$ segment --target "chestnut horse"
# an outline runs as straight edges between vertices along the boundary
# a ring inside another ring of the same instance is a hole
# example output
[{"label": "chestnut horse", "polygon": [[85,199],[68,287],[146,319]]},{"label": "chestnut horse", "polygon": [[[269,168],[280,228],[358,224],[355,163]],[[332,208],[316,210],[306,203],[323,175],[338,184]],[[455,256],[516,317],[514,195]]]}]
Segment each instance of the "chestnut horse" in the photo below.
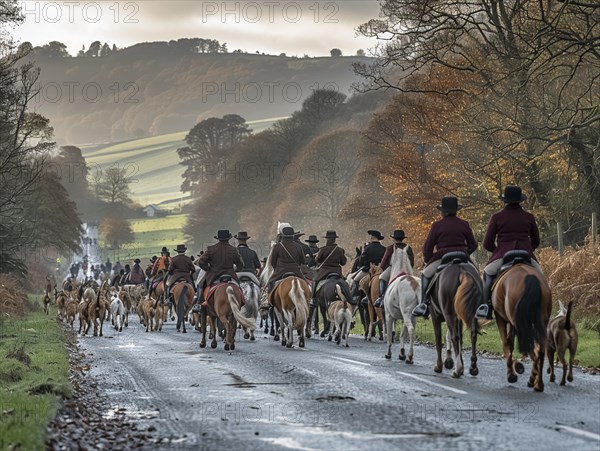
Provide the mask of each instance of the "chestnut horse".
[{"label": "chestnut horse", "polygon": [[[203,348],[206,347],[207,317],[209,316],[212,320],[211,328],[217,325],[217,317],[225,327],[224,348],[227,351],[235,349],[235,335],[238,323],[245,329],[253,331],[256,329],[256,317],[248,319],[245,315],[245,308],[241,307],[242,302],[241,289],[237,284],[229,282],[218,285],[211,296],[213,302],[208,302],[208,306],[202,309],[201,320],[202,336],[199,347]],[[213,349],[217,347],[216,331],[213,331],[211,345]]]},{"label": "chestnut horse", "polygon": [[175,301],[175,309],[177,316],[176,328],[178,332],[186,333],[186,329],[185,324],[187,316],[192,307],[194,294],[195,294],[193,286],[189,283],[184,281],[177,281],[171,288],[171,292]]},{"label": "chestnut horse", "polygon": [[508,382],[513,383],[518,379],[517,373],[522,374],[524,370],[523,364],[513,359],[514,339],[517,336],[519,351],[525,356],[531,356],[533,364],[528,386],[539,392],[544,391],[543,376],[542,372],[546,345],[546,331],[551,313],[552,306],[551,291],[544,275],[534,267],[523,264],[516,264],[501,274],[494,287],[492,294],[492,303],[503,347],[504,355],[507,360],[507,372]]},{"label": "chestnut horse", "polygon": [[[458,378],[464,374],[464,366],[462,356],[462,342],[463,322],[469,328],[471,335],[471,364],[469,372],[473,376],[478,375],[476,347],[479,324],[474,314],[483,300],[483,291],[481,279],[477,270],[472,264],[464,263],[453,263],[441,270],[435,283],[431,290],[431,314],[436,342],[437,362],[434,371],[438,373],[442,373],[442,361],[441,356],[442,342],[441,325],[444,320],[447,324],[446,344],[447,350],[444,365],[447,370],[454,367],[452,377]],[[451,346],[455,352],[456,364],[452,359]]]},{"label": "chestnut horse", "polygon": [[370,342],[375,334],[375,325],[379,326],[379,340],[382,341],[385,330],[384,312],[382,308],[376,307],[374,305],[375,301],[379,298],[380,294],[379,289],[379,277],[383,271],[380,266],[371,263],[370,266],[369,276],[362,279],[361,282],[361,288],[367,295],[368,303],[369,325],[364,338]]},{"label": "chestnut horse", "polygon": [[275,313],[279,322],[282,338],[282,345],[291,348],[293,344],[293,331],[296,330],[299,336],[299,345],[302,349],[305,344],[305,329],[308,317],[309,305],[309,301],[311,294],[310,289],[306,281],[301,278],[294,276],[290,276],[280,281],[269,296],[269,302],[274,308]]}]

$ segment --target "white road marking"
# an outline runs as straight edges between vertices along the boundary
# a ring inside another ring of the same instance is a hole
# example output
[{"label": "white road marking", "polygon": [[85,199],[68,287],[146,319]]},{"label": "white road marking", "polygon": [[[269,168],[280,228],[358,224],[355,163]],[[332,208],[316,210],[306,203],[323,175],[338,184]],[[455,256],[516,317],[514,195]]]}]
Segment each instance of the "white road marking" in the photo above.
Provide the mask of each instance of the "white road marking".
[{"label": "white road marking", "polygon": [[467,394],[467,392],[459,389],[454,389],[456,388],[446,386],[415,375],[408,373],[398,371],[397,373],[414,379],[440,388],[448,390],[454,393],[461,394]]},{"label": "white road marking", "polygon": [[556,427],[557,429],[572,433],[572,434],[598,441],[600,441],[600,435],[595,433],[586,431],[571,427],[562,425],[557,425]]},{"label": "white road marking", "polygon": [[277,445],[287,448],[292,449],[306,451],[315,451],[311,448],[302,447],[295,439],[284,437],[280,437],[278,438],[261,438],[261,440]]},{"label": "white road marking", "polygon": [[332,358],[337,360],[345,362],[350,363],[356,364],[364,366],[371,366],[371,364],[354,360],[340,357],[332,356]]}]

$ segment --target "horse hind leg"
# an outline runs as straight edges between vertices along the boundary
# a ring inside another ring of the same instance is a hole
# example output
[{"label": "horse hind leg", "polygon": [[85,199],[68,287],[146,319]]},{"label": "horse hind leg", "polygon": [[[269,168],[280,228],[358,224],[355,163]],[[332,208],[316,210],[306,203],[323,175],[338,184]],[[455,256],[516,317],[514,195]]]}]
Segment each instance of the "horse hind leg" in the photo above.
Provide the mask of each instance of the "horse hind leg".
[{"label": "horse hind leg", "polygon": [[442,352],[442,338],[441,325],[441,321],[437,319],[432,319],[434,331],[436,347],[437,359],[434,369],[435,373],[442,373],[442,360],[441,356]]},{"label": "horse hind leg", "polygon": [[405,316],[405,318],[410,318],[407,324],[405,321],[407,331],[409,338],[409,349],[407,358],[406,363],[409,364],[413,364],[414,354],[414,346],[415,334],[416,318],[410,314]]},{"label": "horse hind leg", "polygon": [[473,318],[473,322],[471,325],[471,363],[470,367],[469,372],[471,376],[477,376],[479,372],[477,365],[477,334],[478,336],[477,327],[477,320]]},{"label": "horse hind leg", "polygon": [[386,360],[387,359],[391,359],[392,354],[391,353],[392,341],[392,337],[390,331],[394,329],[395,321],[389,313],[386,318],[387,324],[388,333],[387,336],[387,351],[385,355]]},{"label": "horse hind leg", "polygon": [[446,354],[446,358],[444,362],[444,367],[447,369],[453,369],[454,367],[454,361],[452,358],[452,339],[450,329],[448,326],[445,337]]},{"label": "horse hind leg", "polygon": [[456,365],[453,371],[452,377],[457,378],[463,375],[464,371],[464,364],[462,356],[462,321],[457,319],[454,332],[453,344],[456,360]]}]

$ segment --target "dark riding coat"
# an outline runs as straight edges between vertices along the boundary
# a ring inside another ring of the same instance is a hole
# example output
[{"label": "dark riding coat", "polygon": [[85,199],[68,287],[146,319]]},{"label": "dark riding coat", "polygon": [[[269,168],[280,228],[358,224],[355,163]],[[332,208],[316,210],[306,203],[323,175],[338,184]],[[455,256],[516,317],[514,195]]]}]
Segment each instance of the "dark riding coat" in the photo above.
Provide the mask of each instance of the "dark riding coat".
[{"label": "dark riding coat", "polygon": [[429,234],[423,248],[423,253],[424,259],[427,264],[433,261],[441,259],[447,253],[457,251],[465,252],[468,255],[472,254],[478,246],[468,222],[455,216],[446,216],[432,224]]},{"label": "dark riding coat", "polygon": [[140,284],[145,282],[145,276],[144,272],[139,264],[135,263],[137,264],[134,264],[130,272],[128,277],[127,282],[131,284]]},{"label": "dark riding coat", "polygon": [[279,280],[285,273],[293,273],[298,277],[303,278],[300,266],[304,264],[304,252],[301,245],[290,238],[282,238],[281,242],[276,244],[273,248],[271,256],[271,264],[274,268],[274,272],[269,281]]},{"label": "dark riding coat", "polygon": [[326,245],[320,249],[315,259],[318,266],[320,265],[320,267],[317,271],[312,282],[315,284],[322,280],[330,274],[335,273],[342,277],[342,268],[347,262],[347,258],[344,249],[336,245]]},{"label": "dark riding coat", "polygon": [[500,211],[492,215],[490,219],[483,243],[483,247],[492,254],[488,263],[501,258],[509,251],[514,250],[522,250],[528,252],[532,258],[535,258],[533,251],[540,245],[540,240],[539,231],[534,217],[531,213],[524,211],[520,205],[512,204],[508,204]]},{"label": "dark riding coat", "polygon": [[377,265],[379,265],[385,253],[386,249],[379,241],[375,241],[366,245],[360,257],[359,262],[359,267],[368,269],[370,263]]},{"label": "dark riding coat", "polygon": [[261,267],[260,261],[256,252],[248,247],[247,245],[239,244],[237,249],[242,259],[243,263],[243,268],[236,270],[239,272],[249,272],[255,275]]},{"label": "dark riding coat", "polygon": [[238,249],[225,241],[221,241],[216,244],[209,246],[205,252],[199,258],[197,263],[206,273],[205,277],[206,285],[210,285],[224,275],[230,275],[234,280],[238,281],[236,270],[239,272],[244,265]]},{"label": "dark riding coat", "polygon": [[195,270],[193,262],[189,256],[182,254],[180,254],[172,258],[168,271],[169,277],[168,275],[167,283],[170,287],[176,280],[184,280],[189,283],[193,285],[192,275]]}]

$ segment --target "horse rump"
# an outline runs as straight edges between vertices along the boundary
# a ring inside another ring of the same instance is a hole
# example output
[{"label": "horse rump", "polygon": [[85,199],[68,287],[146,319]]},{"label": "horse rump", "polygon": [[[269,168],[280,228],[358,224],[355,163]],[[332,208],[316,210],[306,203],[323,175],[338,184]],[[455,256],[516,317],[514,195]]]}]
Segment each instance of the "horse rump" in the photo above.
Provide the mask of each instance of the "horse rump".
[{"label": "horse rump", "polygon": [[524,278],[524,290],[521,298],[518,303],[516,311],[515,326],[519,349],[519,352],[525,355],[529,355],[533,351],[536,341],[540,346],[545,347],[546,329],[542,321],[542,314],[541,310],[542,302],[542,292],[540,282],[536,276],[529,274]]}]

